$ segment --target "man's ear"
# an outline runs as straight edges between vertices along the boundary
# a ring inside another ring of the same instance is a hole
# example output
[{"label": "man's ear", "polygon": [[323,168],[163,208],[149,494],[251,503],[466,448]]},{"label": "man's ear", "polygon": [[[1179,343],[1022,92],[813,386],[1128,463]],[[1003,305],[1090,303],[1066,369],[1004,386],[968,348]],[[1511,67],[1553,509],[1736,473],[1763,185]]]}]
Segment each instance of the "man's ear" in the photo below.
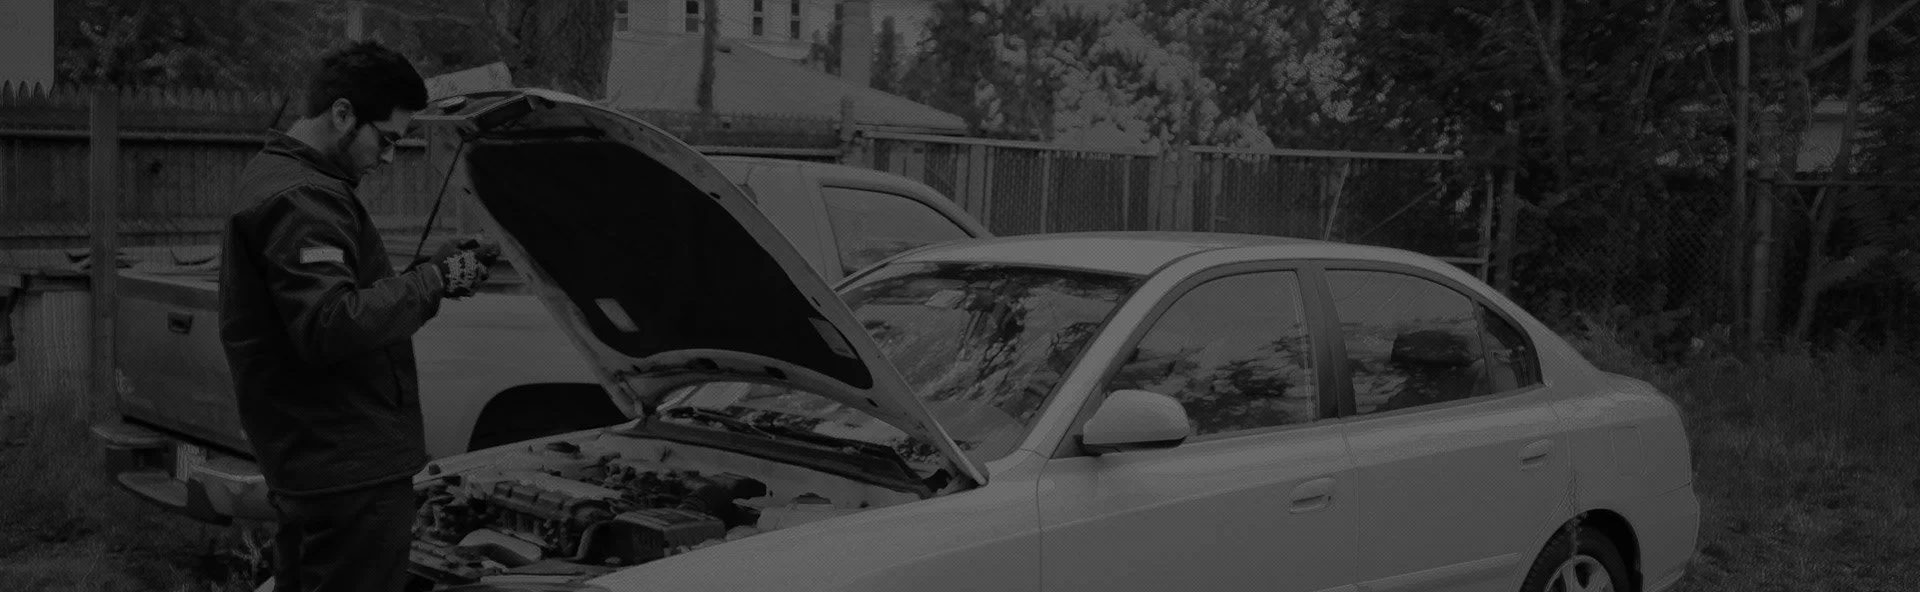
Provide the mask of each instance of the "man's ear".
[{"label": "man's ear", "polygon": [[329,121],[337,131],[344,132],[352,128],[357,122],[351,102],[343,97],[334,101],[330,107],[328,113]]}]

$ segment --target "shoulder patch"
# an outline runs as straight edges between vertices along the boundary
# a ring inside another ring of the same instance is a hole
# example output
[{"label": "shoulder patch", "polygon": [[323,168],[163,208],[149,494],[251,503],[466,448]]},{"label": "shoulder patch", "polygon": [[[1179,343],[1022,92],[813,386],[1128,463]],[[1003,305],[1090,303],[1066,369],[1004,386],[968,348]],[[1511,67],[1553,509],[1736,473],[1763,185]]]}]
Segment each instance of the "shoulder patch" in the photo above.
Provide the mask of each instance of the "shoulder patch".
[{"label": "shoulder patch", "polygon": [[341,249],[332,247],[307,247],[300,250],[300,263],[307,264],[324,262],[339,263],[344,263],[344,254]]}]

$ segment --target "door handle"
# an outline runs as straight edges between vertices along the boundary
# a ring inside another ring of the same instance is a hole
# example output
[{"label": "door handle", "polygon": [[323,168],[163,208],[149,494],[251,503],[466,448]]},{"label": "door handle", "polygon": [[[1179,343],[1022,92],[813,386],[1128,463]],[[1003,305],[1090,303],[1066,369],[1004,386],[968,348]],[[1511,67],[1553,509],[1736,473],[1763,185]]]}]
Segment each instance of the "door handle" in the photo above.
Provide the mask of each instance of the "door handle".
[{"label": "door handle", "polygon": [[168,329],[173,332],[183,334],[189,334],[191,330],[194,318],[191,313],[181,312],[169,312],[167,316],[167,321]]},{"label": "door handle", "polygon": [[1541,440],[1529,444],[1523,448],[1519,456],[1522,470],[1530,470],[1544,465],[1554,445],[1553,440]]},{"label": "door handle", "polygon": [[1331,501],[1331,493],[1335,484],[1335,478],[1325,477],[1306,482],[1293,489],[1290,510],[1293,514],[1319,510],[1328,506]]}]

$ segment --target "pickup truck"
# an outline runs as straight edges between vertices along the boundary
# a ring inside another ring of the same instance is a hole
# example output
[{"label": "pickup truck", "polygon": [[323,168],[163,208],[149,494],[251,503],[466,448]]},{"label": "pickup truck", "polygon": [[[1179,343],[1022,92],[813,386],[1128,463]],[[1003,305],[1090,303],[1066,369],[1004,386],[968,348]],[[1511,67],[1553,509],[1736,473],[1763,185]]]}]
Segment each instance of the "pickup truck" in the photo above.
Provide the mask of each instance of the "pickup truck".
[{"label": "pickup truck", "polygon": [[[119,400],[116,419],[93,426],[107,478],[133,494],[171,511],[214,525],[275,520],[245,432],[241,429],[228,368],[218,334],[217,256],[145,263],[120,271],[116,339]],[[427,445],[434,458],[545,436],[607,426],[627,419],[609,400],[584,358],[540,302],[518,290],[518,277],[504,261],[486,291],[468,299],[444,301],[438,316],[415,335]],[[759,206],[821,276],[832,282],[893,254],[921,245],[989,235],[986,228],[947,198],[926,185],[895,175],[853,166],[737,156],[708,157]],[[397,238],[388,244],[397,268],[413,253],[414,241]]]}]

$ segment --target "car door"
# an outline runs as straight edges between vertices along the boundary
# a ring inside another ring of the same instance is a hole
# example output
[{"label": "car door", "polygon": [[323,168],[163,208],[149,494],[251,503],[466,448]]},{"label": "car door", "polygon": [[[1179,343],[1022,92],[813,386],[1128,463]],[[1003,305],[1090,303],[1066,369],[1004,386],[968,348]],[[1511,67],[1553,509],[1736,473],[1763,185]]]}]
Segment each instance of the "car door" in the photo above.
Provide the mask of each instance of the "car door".
[{"label": "car door", "polygon": [[1566,488],[1569,463],[1556,437],[1558,417],[1544,399],[1537,358],[1515,324],[1470,296],[1470,291],[1434,272],[1396,265],[1336,263],[1326,270],[1327,303],[1342,335],[1332,343],[1343,378],[1332,383],[1341,394],[1346,437],[1358,466],[1358,498],[1366,510],[1359,518],[1358,580],[1361,590],[1455,592],[1511,589],[1558,517],[1572,514]]},{"label": "car door", "polygon": [[1320,421],[1332,407],[1319,388],[1326,381],[1324,344],[1313,335],[1314,294],[1303,290],[1301,269],[1243,269],[1202,276],[1169,293],[1164,306],[1136,333],[1125,357],[1111,361],[1098,394],[1133,388],[1166,394],[1181,402],[1195,426],[1195,435],[1178,448],[1086,456],[1075,451],[1058,454],[1045,466],[1038,494],[1042,535],[1042,589],[1120,591],[1261,589],[1309,592],[1348,589],[1355,568],[1356,475],[1338,424]]}]

